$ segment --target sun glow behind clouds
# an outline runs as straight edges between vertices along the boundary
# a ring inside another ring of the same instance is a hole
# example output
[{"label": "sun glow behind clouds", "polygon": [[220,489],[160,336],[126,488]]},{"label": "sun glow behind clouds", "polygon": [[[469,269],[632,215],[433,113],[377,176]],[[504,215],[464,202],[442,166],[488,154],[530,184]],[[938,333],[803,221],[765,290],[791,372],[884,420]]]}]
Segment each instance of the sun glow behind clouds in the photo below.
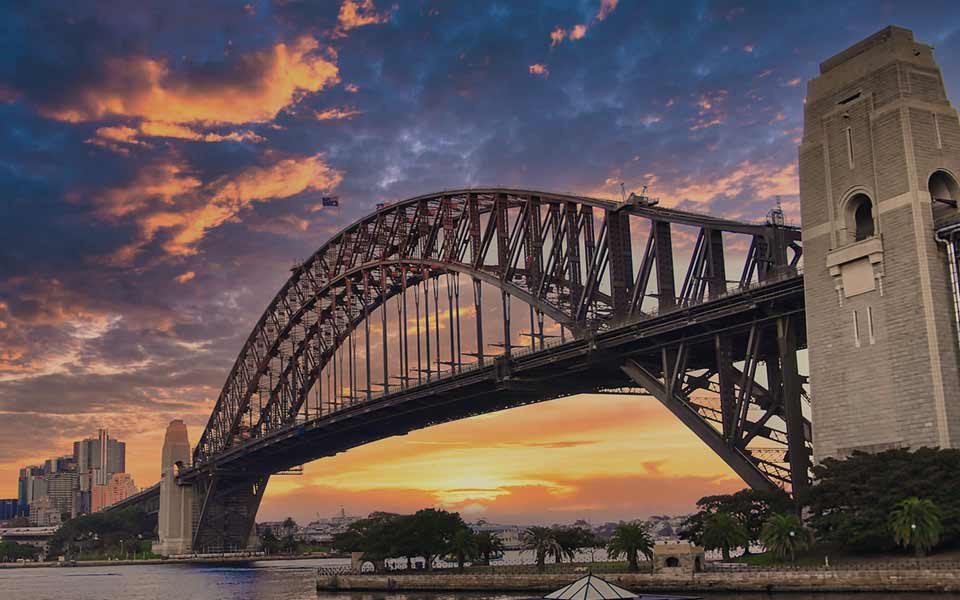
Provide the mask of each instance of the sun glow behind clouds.
[{"label": "sun glow behind clouds", "polygon": [[297,507],[303,499],[331,494],[360,507],[385,493],[395,494],[397,505],[406,508],[403,498],[459,510],[466,508],[493,518],[526,514],[536,520],[545,500],[555,507],[569,504],[574,513],[627,517],[627,510],[644,510],[642,496],[617,501],[622,505],[610,512],[606,503],[590,507],[583,496],[591,485],[618,487],[638,485],[638,492],[655,481],[697,481],[696,490],[682,489],[664,493],[659,503],[689,509],[700,495],[719,489],[738,489],[741,484],[715,455],[711,454],[661,406],[648,397],[583,395],[464,420],[384,440],[306,466],[303,478],[274,478],[268,490],[264,511],[268,513],[278,506]]}]

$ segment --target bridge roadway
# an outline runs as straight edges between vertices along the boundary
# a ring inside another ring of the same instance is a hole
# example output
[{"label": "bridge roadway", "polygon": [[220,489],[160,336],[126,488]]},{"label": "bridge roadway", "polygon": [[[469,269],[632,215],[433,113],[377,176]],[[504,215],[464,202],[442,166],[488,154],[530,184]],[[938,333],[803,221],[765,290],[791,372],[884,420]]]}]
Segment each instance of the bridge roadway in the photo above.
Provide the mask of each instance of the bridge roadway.
[{"label": "bridge roadway", "polygon": [[[632,363],[663,378],[663,356],[682,346],[690,349],[686,359],[686,372],[711,371],[717,361],[713,340],[722,335],[734,349],[733,362],[745,360],[751,332],[787,318],[795,322],[796,348],[805,348],[803,276],[794,272],[783,278],[688,307],[678,307],[655,316],[645,315],[587,337],[487,361],[475,367],[347,407],[336,412],[300,422],[267,436],[230,448],[205,463],[184,469],[177,480],[186,485],[208,476],[238,474],[263,477],[375,441],[446,422],[568,396],[627,389],[641,394],[639,381],[627,374]],[[721,428],[705,426],[704,411],[680,394],[670,400],[655,390],[648,390],[689,426],[748,483],[764,485],[757,475],[776,473],[789,482],[785,470],[725,438]],[[155,510],[160,487],[154,486],[112,508],[117,509],[138,504]]]}]

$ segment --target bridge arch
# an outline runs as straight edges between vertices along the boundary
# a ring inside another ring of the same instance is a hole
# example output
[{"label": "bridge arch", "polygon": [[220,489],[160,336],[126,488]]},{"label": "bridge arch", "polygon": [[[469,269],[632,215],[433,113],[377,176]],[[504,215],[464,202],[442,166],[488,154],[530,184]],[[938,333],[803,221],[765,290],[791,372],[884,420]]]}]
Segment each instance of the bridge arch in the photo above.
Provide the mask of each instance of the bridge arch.
[{"label": "bridge arch", "polygon": [[[722,234],[749,235],[753,240],[739,284],[761,277],[777,260],[770,251],[773,239],[769,227],[657,207],[648,202],[624,203],[536,191],[492,188],[441,192],[378,207],[377,211],[344,228],[297,267],[264,312],[236,360],[193,456],[198,465],[227,449],[290,423],[323,367],[364,319],[411,285],[447,274],[467,275],[476,287],[483,283],[497,287],[506,298],[517,298],[574,335],[604,328],[619,319],[642,314],[644,302],[655,296],[659,310],[704,299],[709,282],[711,297],[726,287],[722,266]],[[701,228],[693,260],[679,295],[674,290],[670,224]],[[641,254],[631,246],[631,217],[651,223],[646,248]],[[632,266],[636,260],[642,263],[638,273]],[[253,404],[254,394],[267,397]]]}]

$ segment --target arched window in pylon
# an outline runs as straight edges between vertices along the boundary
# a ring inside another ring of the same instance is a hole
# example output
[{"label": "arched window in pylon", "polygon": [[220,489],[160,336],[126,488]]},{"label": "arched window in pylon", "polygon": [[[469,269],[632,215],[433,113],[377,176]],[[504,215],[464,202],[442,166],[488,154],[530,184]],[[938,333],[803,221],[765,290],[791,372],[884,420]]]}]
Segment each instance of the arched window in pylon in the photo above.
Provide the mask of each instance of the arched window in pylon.
[{"label": "arched window in pylon", "polygon": [[851,242],[864,240],[874,236],[876,232],[874,209],[874,204],[870,197],[861,192],[854,195],[846,204],[846,228]]},{"label": "arched window in pylon", "polygon": [[931,175],[927,185],[931,196],[935,225],[943,225],[960,219],[958,212],[958,201],[960,201],[960,186],[952,175],[942,170],[938,170]]}]

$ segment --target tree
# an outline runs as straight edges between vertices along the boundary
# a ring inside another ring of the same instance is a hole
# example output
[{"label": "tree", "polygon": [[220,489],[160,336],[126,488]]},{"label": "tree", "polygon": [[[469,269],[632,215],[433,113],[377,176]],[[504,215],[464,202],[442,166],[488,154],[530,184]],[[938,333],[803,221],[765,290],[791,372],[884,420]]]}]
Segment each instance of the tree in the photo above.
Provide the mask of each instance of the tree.
[{"label": "tree", "polygon": [[405,530],[404,534],[409,536],[410,548],[414,556],[422,556],[425,560],[427,570],[431,569],[435,558],[445,552],[449,546],[456,532],[467,527],[459,514],[430,508],[420,510],[411,517]]},{"label": "tree", "polygon": [[[744,489],[733,494],[717,495],[703,497],[697,502],[698,512],[685,519],[678,536],[699,545],[703,544],[702,537],[705,524],[710,515],[718,513],[730,513],[744,526],[751,542],[759,541],[764,523],[774,514],[790,512],[794,505],[789,496],[781,490],[760,490]],[[744,547],[746,555],[749,551],[749,543]]]},{"label": "tree", "polygon": [[89,557],[115,557],[120,555],[122,545],[125,550],[138,544],[140,540],[154,538],[157,519],[156,515],[152,516],[134,507],[122,510],[96,513],[82,516],[64,522],[48,543],[47,560],[55,560],[60,556],[80,557],[81,553]]},{"label": "tree", "polygon": [[39,548],[28,544],[21,544],[10,541],[0,541],[0,562],[14,562],[19,560],[23,560],[34,561],[39,553]]},{"label": "tree", "polygon": [[554,532],[551,528],[540,526],[533,526],[528,528],[523,532],[522,539],[525,549],[532,550],[535,554],[538,571],[543,572],[545,568],[545,562],[548,555],[556,555],[562,553],[562,549],[558,543],[554,536]]},{"label": "tree", "polygon": [[594,546],[596,542],[594,534],[588,529],[582,527],[572,526],[567,527],[557,527],[553,528],[554,539],[556,540],[560,551],[554,554],[557,563],[561,562],[562,557],[567,557],[571,562],[575,559],[577,550]]},{"label": "tree", "polygon": [[452,536],[449,542],[447,551],[449,555],[458,566],[458,570],[462,572],[466,561],[474,559],[478,554],[478,545],[476,537],[472,530],[465,526],[456,531]]},{"label": "tree", "polygon": [[791,513],[772,515],[763,526],[761,534],[761,540],[767,550],[773,552],[775,556],[781,560],[788,558],[792,562],[796,559],[796,551],[802,551],[809,547],[811,540],[810,534],[797,516]]},{"label": "tree", "polygon": [[298,528],[298,525],[295,520],[291,519],[293,518],[289,516],[283,521],[282,526],[285,531],[289,533]]},{"label": "tree", "polygon": [[481,532],[476,535],[477,549],[478,556],[484,565],[489,565],[492,559],[499,558],[504,554],[504,546],[502,540],[497,536],[489,532]]},{"label": "tree", "polygon": [[928,499],[922,499],[915,497],[911,497],[899,502],[891,513],[889,522],[895,541],[899,546],[913,548],[916,556],[920,557],[924,555],[938,543],[943,530],[939,509],[935,503]]},{"label": "tree", "polygon": [[835,545],[854,552],[891,552],[897,548],[896,539],[891,535],[890,514],[903,499],[913,497],[928,499],[939,508],[942,527],[940,543],[948,547],[960,543],[960,494],[955,493],[960,487],[960,450],[921,448],[915,450],[897,449],[871,454],[856,452],[844,460],[827,458],[812,469],[816,483],[801,500],[809,507],[808,525],[815,531],[818,541]]},{"label": "tree", "polygon": [[382,571],[387,558],[404,555],[399,550],[399,541],[406,534],[403,520],[410,520],[409,516],[403,517],[393,513],[376,512],[363,519],[351,523],[346,530],[334,536],[333,547],[337,550],[343,552],[363,552],[363,558],[372,562],[375,571]]},{"label": "tree", "polygon": [[260,538],[261,545],[263,549],[268,555],[277,553],[281,550],[281,546],[280,542],[273,532],[272,528],[267,527],[264,531]]},{"label": "tree", "polygon": [[708,515],[704,523],[703,532],[701,537],[703,546],[708,549],[721,549],[723,560],[730,560],[730,549],[743,547],[749,544],[749,534],[743,525],[732,514],[722,512]]},{"label": "tree", "polygon": [[639,572],[639,554],[643,555],[648,559],[652,556],[653,548],[653,541],[646,525],[640,521],[622,522],[617,525],[607,546],[608,557],[614,559],[626,555],[630,572]]}]

